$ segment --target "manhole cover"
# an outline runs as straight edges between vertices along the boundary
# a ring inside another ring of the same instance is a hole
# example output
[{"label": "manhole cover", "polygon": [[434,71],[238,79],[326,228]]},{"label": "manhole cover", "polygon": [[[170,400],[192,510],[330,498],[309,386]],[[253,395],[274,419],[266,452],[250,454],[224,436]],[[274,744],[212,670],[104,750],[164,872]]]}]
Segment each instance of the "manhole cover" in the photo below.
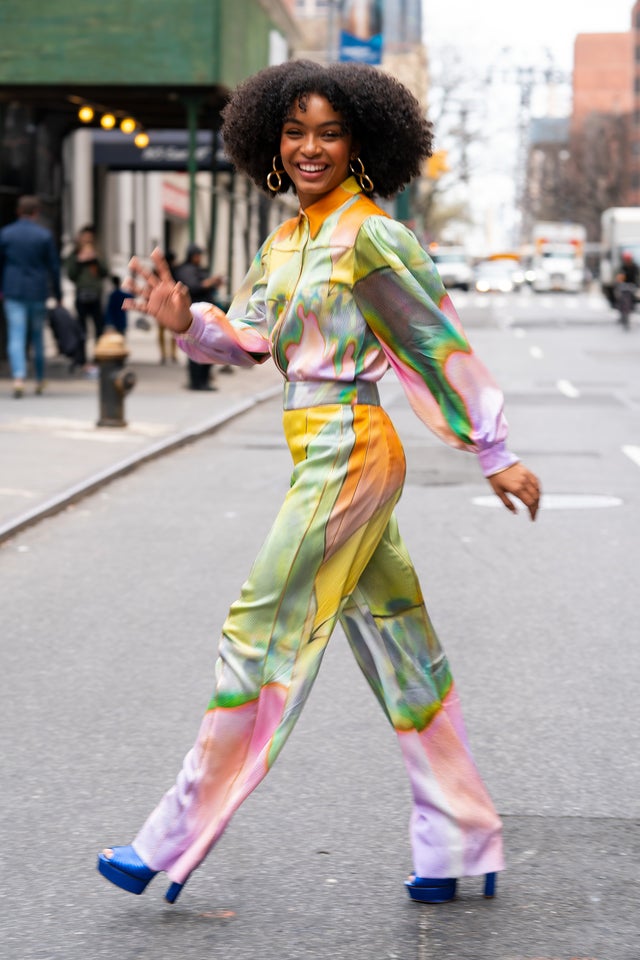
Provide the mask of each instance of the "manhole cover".
[{"label": "manhole cover", "polygon": [[[620,498],[606,495],[582,494],[551,494],[542,494],[541,505],[541,510],[576,509],[597,509],[621,506],[623,502]],[[502,502],[494,495],[484,495],[472,498],[472,504],[483,507],[498,507],[503,508]]]}]

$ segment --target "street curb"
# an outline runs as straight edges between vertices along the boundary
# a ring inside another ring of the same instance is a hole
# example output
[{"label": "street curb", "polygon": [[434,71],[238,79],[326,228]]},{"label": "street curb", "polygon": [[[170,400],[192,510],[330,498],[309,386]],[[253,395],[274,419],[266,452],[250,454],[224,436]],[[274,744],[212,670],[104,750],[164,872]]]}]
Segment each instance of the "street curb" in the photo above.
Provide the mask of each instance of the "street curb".
[{"label": "street curb", "polygon": [[31,510],[0,526],[0,545],[22,531],[48,517],[53,516],[72,504],[95,492],[100,488],[134,470],[140,466],[214,433],[223,426],[259,404],[281,394],[283,386],[279,385],[257,393],[199,425],[169,436],[153,445],[132,455],[70,487]]}]

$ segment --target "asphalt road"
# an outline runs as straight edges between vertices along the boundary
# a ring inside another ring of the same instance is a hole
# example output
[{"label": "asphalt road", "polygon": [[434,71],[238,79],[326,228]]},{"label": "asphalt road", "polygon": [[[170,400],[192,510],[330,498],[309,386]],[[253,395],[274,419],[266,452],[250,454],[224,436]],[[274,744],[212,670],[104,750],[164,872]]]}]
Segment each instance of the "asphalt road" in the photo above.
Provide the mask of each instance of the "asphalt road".
[{"label": "asphalt road", "polygon": [[410,869],[407,783],[393,736],[337,631],[306,710],[275,768],[237,815],[221,843],[191,880],[175,907],[165,905],[160,877],[138,899],[109,886],[95,873],[95,854],[104,844],[126,843],[174,776],[210,694],[217,632],[287,487],[290,464],[280,432],[278,403],[269,401],[217,434],[144,466],[56,517],[27,530],[0,550],[3,671],[0,710],[5,772],[0,833],[4,881],[0,948],[6,960],[277,958],[386,958],[398,960],[640,960],[638,863],[640,858],[637,589],[640,519],[640,329],[626,334],[604,319],[571,325],[506,299],[479,307],[471,297],[460,307],[477,349],[506,391],[513,447],[542,478],[546,501],[537,524],[485,505],[489,491],[472,458],[443,447],[416,421],[394,381],[384,381],[385,403],[403,435],[410,469],[398,516],[459,684],[474,752],[505,823],[508,864],[494,902],[481,899],[479,881],[464,880],[455,903],[421,908],[407,899],[401,882]]}]

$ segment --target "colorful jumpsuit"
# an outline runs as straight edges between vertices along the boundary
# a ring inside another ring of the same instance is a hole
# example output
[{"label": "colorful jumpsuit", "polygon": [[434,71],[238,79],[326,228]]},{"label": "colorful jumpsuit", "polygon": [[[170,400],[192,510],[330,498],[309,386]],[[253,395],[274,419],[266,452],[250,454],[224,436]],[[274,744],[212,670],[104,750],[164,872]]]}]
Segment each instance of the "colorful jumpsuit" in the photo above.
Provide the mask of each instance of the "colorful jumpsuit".
[{"label": "colorful jumpsuit", "polygon": [[227,315],[210,304],[193,305],[193,324],[178,343],[195,360],[252,365],[272,356],[285,379],[283,425],[294,464],[291,485],[276,520],[222,629],[214,692],[197,738],[176,780],[132,843],[144,863],[180,883],[198,866],[221,835],[236,809],[269,771],[297,719],[313,683],[333,629],[339,619],[357,661],[396,732],[411,783],[413,802],[410,835],[415,874],[435,878],[482,874],[503,868],[500,821],[472,759],[449,666],[429,620],[414,568],[400,536],[393,512],[404,482],[405,456],[392,424],[379,404],[376,383],[391,364],[418,415],[445,441],[476,453],[486,475],[502,470],[517,460],[506,448],[502,396],[470,348],[435,269],[413,234],[378,208],[351,179],[283,225],[265,241]]}]

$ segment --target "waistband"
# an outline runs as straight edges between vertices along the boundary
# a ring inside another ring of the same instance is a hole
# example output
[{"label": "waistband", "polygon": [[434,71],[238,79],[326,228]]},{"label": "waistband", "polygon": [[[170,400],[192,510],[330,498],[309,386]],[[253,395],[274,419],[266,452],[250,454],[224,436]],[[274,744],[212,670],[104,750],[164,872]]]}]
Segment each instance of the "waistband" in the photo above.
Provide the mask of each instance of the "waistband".
[{"label": "waistband", "polygon": [[328,381],[287,381],[284,385],[284,410],[299,409],[316,406],[339,404],[353,405],[357,404],[380,405],[378,389],[375,382],[360,380],[350,382]]}]

